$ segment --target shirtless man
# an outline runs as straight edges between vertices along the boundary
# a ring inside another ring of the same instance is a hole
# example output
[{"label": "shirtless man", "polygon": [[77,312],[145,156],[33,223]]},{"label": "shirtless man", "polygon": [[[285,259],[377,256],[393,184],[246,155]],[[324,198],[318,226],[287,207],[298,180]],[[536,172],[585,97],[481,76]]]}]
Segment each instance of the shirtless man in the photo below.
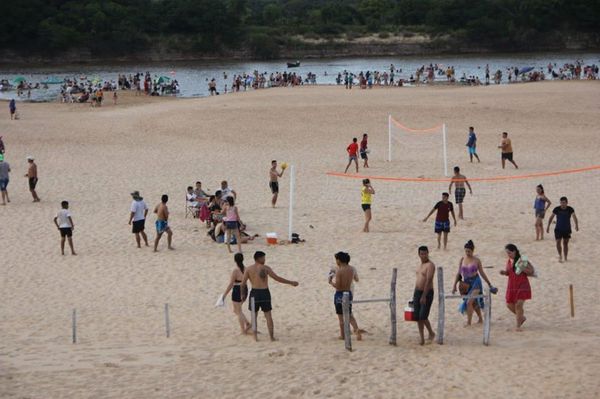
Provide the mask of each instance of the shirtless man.
[{"label": "shirtless man", "polygon": [[472,189],[467,179],[464,175],[460,174],[460,169],[457,165],[454,169],[454,175],[449,186],[449,194],[452,194],[452,186],[455,185],[455,200],[458,205],[459,209],[459,213],[458,217],[462,220],[464,219],[463,214],[463,207],[462,203],[466,194],[465,183],[468,188],[471,195],[472,195]]},{"label": "shirtless man", "polygon": [[[271,311],[272,309],[270,292],[268,286],[268,277],[272,278],[279,283],[291,285],[295,287],[298,286],[298,282],[285,279],[277,275],[269,266],[265,265],[266,254],[261,251],[257,251],[254,255],[255,263],[245,269],[241,284],[242,286],[246,285],[249,279],[252,287],[249,296],[249,309],[251,312],[251,299],[254,298],[256,311],[262,310],[266,319],[271,341],[276,341],[274,334],[274,326]],[[254,332],[254,339],[257,340],[256,332]]]},{"label": "shirtless man", "polygon": [[502,168],[505,169],[505,161],[507,160],[514,165],[517,170],[518,168],[517,164],[513,161],[513,150],[511,141],[508,137],[508,132],[502,132],[502,138],[501,145],[497,148],[501,149],[502,155],[501,153],[501,158]]},{"label": "shirtless man", "polygon": [[[337,266],[337,270],[329,275],[329,284],[335,288],[336,290],[334,297],[334,304],[339,323],[340,331],[340,335],[339,339],[345,339],[342,302],[344,293],[349,292],[350,302],[354,298],[351,289],[353,282],[358,282],[359,280],[358,275],[353,267],[349,265],[350,259],[350,254],[343,252],[339,252],[334,255]],[[352,313],[352,303],[350,303],[350,323],[357,336],[357,340],[362,340],[361,330],[360,330]]]},{"label": "shirtless man", "polygon": [[168,195],[164,194],[161,198],[161,203],[155,207],[154,212],[157,216],[157,219],[155,223],[157,234],[154,245],[154,252],[158,252],[157,248],[163,233],[167,232],[168,249],[172,250],[174,249],[171,244],[172,242],[172,232],[168,224],[169,211],[167,205],[168,199]]},{"label": "shirtless man", "polygon": [[27,175],[26,173],[25,177],[29,179],[28,180],[29,188],[33,198],[33,202],[39,202],[40,200],[37,194],[35,189],[38,181],[37,166],[34,161],[34,158],[28,155],[27,160],[29,164]]},{"label": "shirtless man", "polygon": [[272,200],[272,207],[275,208],[278,197],[279,189],[278,178],[282,177],[285,169],[282,168],[282,171],[278,173],[277,170],[277,160],[272,160],[271,164],[271,168],[269,172],[270,179],[269,182],[269,186],[271,190],[273,195]]},{"label": "shirtless man", "polygon": [[433,280],[435,272],[435,267],[434,263],[430,261],[428,249],[425,245],[418,248],[418,255],[420,259],[421,263],[417,268],[416,275],[416,281],[413,299],[414,313],[414,320],[417,321],[420,337],[420,345],[424,345],[424,328],[427,328],[429,335],[428,339],[429,343],[434,342],[435,334],[428,319],[434,296],[433,285]]}]

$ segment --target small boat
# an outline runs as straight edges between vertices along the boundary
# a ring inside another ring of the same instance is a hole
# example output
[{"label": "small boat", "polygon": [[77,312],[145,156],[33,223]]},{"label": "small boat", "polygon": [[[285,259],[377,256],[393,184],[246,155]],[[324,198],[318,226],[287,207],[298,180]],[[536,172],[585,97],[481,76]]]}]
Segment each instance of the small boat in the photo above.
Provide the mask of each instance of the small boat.
[{"label": "small boat", "polygon": [[300,65],[300,61],[295,61],[297,62],[288,62],[287,65],[288,68],[292,68],[299,67]]}]

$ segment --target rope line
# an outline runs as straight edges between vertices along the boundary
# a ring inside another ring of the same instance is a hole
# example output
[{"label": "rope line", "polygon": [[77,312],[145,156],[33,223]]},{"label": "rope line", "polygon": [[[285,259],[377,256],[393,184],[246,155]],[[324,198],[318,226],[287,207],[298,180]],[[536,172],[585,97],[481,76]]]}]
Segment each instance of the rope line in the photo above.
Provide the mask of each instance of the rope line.
[{"label": "rope line", "polygon": [[433,127],[425,129],[416,129],[405,126],[401,123],[390,116],[390,119],[394,125],[395,125],[401,129],[405,130],[412,133],[425,133],[436,132],[440,130],[443,126],[443,123],[437,125]]}]

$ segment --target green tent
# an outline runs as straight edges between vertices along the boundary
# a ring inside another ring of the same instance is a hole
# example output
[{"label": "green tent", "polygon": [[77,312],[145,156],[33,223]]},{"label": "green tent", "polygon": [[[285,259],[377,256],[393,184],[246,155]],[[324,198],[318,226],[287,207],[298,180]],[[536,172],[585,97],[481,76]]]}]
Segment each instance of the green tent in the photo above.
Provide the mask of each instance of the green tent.
[{"label": "green tent", "polygon": [[18,84],[26,81],[26,79],[22,76],[20,76],[16,78],[13,81],[13,82]]}]

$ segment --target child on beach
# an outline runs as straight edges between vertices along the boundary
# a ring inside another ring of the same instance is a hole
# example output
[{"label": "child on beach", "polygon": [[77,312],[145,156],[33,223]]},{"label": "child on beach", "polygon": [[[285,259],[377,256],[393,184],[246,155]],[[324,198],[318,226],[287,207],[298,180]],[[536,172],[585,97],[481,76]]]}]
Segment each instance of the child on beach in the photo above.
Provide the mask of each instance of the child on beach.
[{"label": "child on beach", "polygon": [[239,227],[240,225],[239,223],[240,219],[238,209],[235,205],[235,201],[232,195],[231,196],[226,197],[226,203],[223,212],[224,217],[223,220],[225,224],[226,230],[226,240],[228,251],[232,254],[231,247],[231,239],[232,233],[235,237],[238,248],[238,252],[242,254],[241,241],[240,231]]},{"label": "child on beach", "polygon": [[[339,339],[345,339],[342,302],[344,293],[349,293],[349,298],[351,302],[353,298],[352,290],[351,290],[353,282],[358,282],[359,279],[355,269],[349,265],[350,259],[350,254],[343,252],[337,252],[334,256],[337,265],[335,272],[329,274],[328,283],[336,289],[334,296],[334,306],[338,319],[340,331]],[[352,305],[351,303],[349,308],[350,314],[350,323],[355,332],[358,341],[362,340],[361,331],[352,313]]]},{"label": "child on beach", "polygon": [[369,232],[369,224],[372,218],[371,209],[372,199],[372,195],[374,195],[375,191],[372,186],[369,179],[363,179],[362,184],[363,182],[363,186],[361,189],[361,206],[363,210],[365,217],[365,223],[363,228],[363,232]]},{"label": "child on beach", "polygon": [[58,213],[56,217],[54,217],[54,223],[60,232],[61,238],[61,253],[64,257],[65,237],[68,241],[69,245],[72,255],[77,255],[74,250],[74,247],[72,239],[72,234],[74,229],[74,225],[71,214],[69,210],[69,205],[68,201],[61,201],[61,209]]},{"label": "child on beach", "polygon": [[166,231],[167,235],[168,250],[175,250],[172,246],[172,237],[173,233],[168,224],[169,212],[167,205],[169,199],[168,195],[164,194],[161,198],[161,202],[155,207],[154,212],[157,216],[157,221],[156,219],[155,226],[157,231],[157,235],[155,239],[154,248],[154,252],[158,252],[158,245],[160,240],[162,236]]},{"label": "child on beach", "polygon": [[479,163],[481,161],[480,160],[476,150],[477,138],[476,134],[474,130],[474,127],[469,127],[468,140],[466,144],[467,148],[468,146],[468,151],[471,164],[473,161],[473,157],[474,155]]},{"label": "child on beach", "polygon": [[358,154],[359,146],[357,143],[357,138],[353,138],[352,143],[348,146],[346,150],[349,158],[348,163],[345,169],[344,173],[348,173],[347,172],[352,162],[354,162],[356,167],[356,172],[357,174],[359,169],[358,162]]},{"label": "child on beach", "polygon": [[435,266],[428,256],[429,254],[427,246],[421,246],[417,249],[421,264],[417,267],[415,287],[413,297],[413,308],[414,306],[413,320],[417,321],[420,338],[420,345],[425,345],[424,334],[424,328],[427,328],[429,335],[428,339],[429,343],[433,342],[435,335],[428,318],[434,297],[433,282],[435,271]]},{"label": "child on beach", "polygon": [[443,239],[444,251],[447,247],[448,234],[450,231],[450,221],[449,217],[451,214],[454,221],[454,227],[457,224],[455,214],[453,209],[453,205],[449,200],[449,193],[442,193],[442,200],[437,203],[423,221],[425,223],[433,213],[437,211],[436,216],[434,231],[437,235],[437,249],[440,249],[441,245],[441,237],[443,233]]}]

